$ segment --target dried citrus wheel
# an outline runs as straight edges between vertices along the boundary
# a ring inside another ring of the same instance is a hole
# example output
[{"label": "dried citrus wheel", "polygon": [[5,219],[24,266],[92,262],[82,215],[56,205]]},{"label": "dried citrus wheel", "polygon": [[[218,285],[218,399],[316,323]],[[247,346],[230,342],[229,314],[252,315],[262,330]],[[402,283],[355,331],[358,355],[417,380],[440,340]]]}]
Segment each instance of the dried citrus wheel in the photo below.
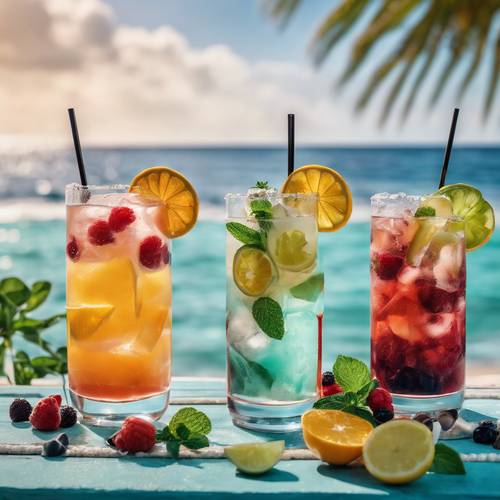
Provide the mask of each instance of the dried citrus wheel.
[{"label": "dried citrus wheel", "polygon": [[282,440],[278,441],[242,444],[225,447],[224,452],[226,456],[240,471],[248,474],[257,475],[262,474],[268,471],[278,463],[282,456],[285,446],[285,442]]},{"label": "dried citrus wheel", "polygon": [[431,431],[423,424],[413,420],[399,419],[387,422],[377,427],[367,439],[363,449],[363,460],[368,471],[375,477],[384,482],[392,484],[401,484],[413,481],[425,474],[432,464],[435,450]]},{"label": "dried citrus wheel", "polygon": [[243,293],[249,296],[259,296],[265,292],[273,280],[273,266],[271,260],[264,251],[257,247],[250,245],[244,245],[238,249],[234,257],[233,264],[233,276],[236,284]]},{"label": "dried citrus wheel", "polygon": [[349,188],[343,177],[336,171],[328,167],[317,165],[307,165],[299,168],[289,175],[281,189],[282,193],[316,193],[318,196],[318,229],[322,232],[329,232],[336,231],[343,227],[348,221],[351,215],[352,209],[352,196]]},{"label": "dried citrus wheel", "polygon": [[337,410],[318,410],[307,411],[302,417],[302,427],[304,440],[309,449],[322,460],[330,464],[341,465],[347,464],[361,456],[364,443],[373,429],[372,425],[368,421],[349,413]]},{"label": "dried citrus wheel", "polygon": [[132,180],[129,191],[150,199],[161,202],[162,206],[157,215],[156,222],[163,233],[170,238],[177,238],[189,232],[195,224],[198,216],[199,204],[197,193],[189,181],[180,173],[170,168],[162,166],[158,166],[143,170]]}]

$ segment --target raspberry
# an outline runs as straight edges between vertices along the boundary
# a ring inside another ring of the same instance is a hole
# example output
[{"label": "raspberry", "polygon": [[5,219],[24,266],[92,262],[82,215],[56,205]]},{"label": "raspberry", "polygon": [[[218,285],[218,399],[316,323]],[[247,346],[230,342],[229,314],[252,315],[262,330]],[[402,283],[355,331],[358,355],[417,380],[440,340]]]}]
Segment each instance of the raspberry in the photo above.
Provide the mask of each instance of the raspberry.
[{"label": "raspberry", "polygon": [[58,394],[53,394],[48,396],[54,398],[57,402],[60,407],[62,403],[62,396]]},{"label": "raspberry", "polygon": [[61,416],[61,420],[60,427],[64,428],[71,427],[76,424],[77,420],[77,414],[74,408],[70,406],[61,406],[60,412]]},{"label": "raspberry", "polygon": [[51,431],[55,430],[59,427],[61,420],[60,409],[61,395],[49,396],[40,400],[34,408],[29,419],[29,420],[34,428],[41,431]]},{"label": "raspberry", "polygon": [[99,246],[109,244],[114,242],[114,237],[110,226],[107,221],[101,220],[97,220],[89,227],[87,233],[89,241],[94,245]]},{"label": "raspberry", "polygon": [[108,219],[108,223],[110,227],[113,232],[120,232],[126,229],[126,227],[134,222],[136,218],[134,211],[128,207],[114,207],[111,211]]},{"label": "raspberry", "polygon": [[335,383],[330,385],[321,387],[321,393],[322,397],[325,397],[344,392],[341,386]]},{"label": "raspberry", "polygon": [[335,380],[334,375],[331,371],[324,371],[322,375],[322,386],[328,386],[334,384],[335,384]]},{"label": "raspberry", "polygon": [[457,299],[457,294],[454,292],[449,292],[431,285],[425,285],[418,291],[418,297],[420,302],[425,309],[432,313],[449,313],[454,310]]},{"label": "raspberry", "polygon": [[367,401],[370,408],[374,413],[378,410],[383,409],[391,410],[393,412],[392,398],[389,392],[381,387],[377,387],[371,391],[368,397]]},{"label": "raspberry", "polygon": [[21,422],[28,421],[32,411],[32,407],[30,403],[25,399],[16,398],[11,404],[9,410],[9,414],[12,422]]},{"label": "raspberry", "polygon": [[379,254],[377,259],[374,263],[374,268],[378,276],[383,280],[390,280],[395,278],[400,270],[403,264],[403,258],[399,256],[388,253]]},{"label": "raspberry", "polygon": [[71,260],[75,262],[79,260],[80,256],[80,251],[78,243],[75,237],[73,235],[70,240],[68,242],[66,248],[66,252],[68,256]]},{"label": "raspberry", "polygon": [[152,449],[156,442],[156,428],[152,423],[142,418],[136,417],[127,417],[122,425],[121,429],[116,435],[113,440],[115,446],[122,451],[130,452],[134,453],[139,452],[146,452]]},{"label": "raspberry", "polygon": [[161,266],[163,263],[168,265],[169,259],[169,253],[167,245],[163,243],[161,239],[157,236],[148,236],[141,242],[139,252],[139,258],[142,265],[149,269],[155,269]]}]

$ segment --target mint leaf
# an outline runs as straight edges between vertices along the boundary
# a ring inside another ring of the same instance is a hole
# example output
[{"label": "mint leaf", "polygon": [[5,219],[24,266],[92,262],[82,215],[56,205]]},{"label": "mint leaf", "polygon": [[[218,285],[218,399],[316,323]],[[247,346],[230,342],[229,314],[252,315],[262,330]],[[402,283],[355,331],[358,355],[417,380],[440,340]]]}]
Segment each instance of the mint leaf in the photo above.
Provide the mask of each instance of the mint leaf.
[{"label": "mint leaf", "polygon": [[285,333],[283,313],[280,305],[276,301],[269,297],[261,297],[254,302],[252,309],[253,316],[257,324],[265,334],[274,339],[281,340]]},{"label": "mint leaf", "polygon": [[177,438],[183,438],[178,432],[178,428],[181,424],[187,428],[190,434],[196,434],[207,435],[211,430],[211,423],[209,418],[203,413],[191,407],[187,407],[181,409],[173,416],[168,425],[170,432]]},{"label": "mint leaf", "polygon": [[270,201],[265,199],[257,199],[250,202],[250,206],[252,214],[257,218],[261,218],[268,219],[272,218],[272,205]]},{"label": "mint leaf", "polygon": [[188,439],[190,437],[191,433],[189,429],[185,424],[181,423],[180,422],[175,429],[175,434],[180,438],[178,439],[184,440]]},{"label": "mint leaf", "polygon": [[203,435],[192,435],[190,438],[183,441],[182,444],[184,446],[191,449],[198,449],[206,447],[210,446],[209,445],[209,441],[207,437]]},{"label": "mint leaf", "polygon": [[256,245],[263,248],[261,237],[259,232],[240,223],[235,222],[231,222],[226,224],[226,228],[231,235],[236,239],[240,241],[245,244],[249,244]]},{"label": "mint leaf", "polygon": [[269,189],[269,185],[268,181],[257,181],[254,187],[260,189]]},{"label": "mint leaf", "polygon": [[429,471],[440,474],[448,474],[461,475],[466,474],[466,470],[459,454],[449,446],[439,443],[435,445],[435,453],[433,463]]},{"label": "mint leaf", "polygon": [[176,441],[167,441],[166,446],[168,451],[174,458],[178,458],[179,456],[180,444],[181,444],[179,440],[174,440]]},{"label": "mint leaf", "polygon": [[371,391],[376,388],[379,384],[377,380],[373,379],[362,387],[357,393],[358,404],[365,405],[367,399]]},{"label": "mint leaf", "polygon": [[436,215],[436,210],[432,207],[426,206],[422,206],[417,209],[415,213],[415,217],[432,217]]},{"label": "mint leaf", "polygon": [[371,381],[370,371],[366,364],[361,361],[351,357],[340,355],[336,359],[333,369],[335,380],[346,392],[357,392]]},{"label": "mint leaf", "polygon": [[267,369],[258,363],[253,361],[247,360],[248,365],[250,370],[254,375],[258,377],[263,381],[265,386],[269,389],[273,385],[274,380],[272,376]]},{"label": "mint leaf", "polygon": [[312,302],[316,301],[319,295],[323,292],[324,288],[324,274],[320,273],[310,277],[303,282],[291,288],[290,292],[293,297],[303,300]]},{"label": "mint leaf", "polygon": [[332,409],[343,410],[350,406],[355,406],[357,403],[357,398],[355,393],[351,392],[347,392],[345,393],[341,393],[319,399],[314,405],[314,408],[321,409]]},{"label": "mint leaf", "polygon": [[347,412],[366,420],[375,428],[378,424],[368,407],[356,406],[349,406],[345,408],[344,407],[343,411]]}]

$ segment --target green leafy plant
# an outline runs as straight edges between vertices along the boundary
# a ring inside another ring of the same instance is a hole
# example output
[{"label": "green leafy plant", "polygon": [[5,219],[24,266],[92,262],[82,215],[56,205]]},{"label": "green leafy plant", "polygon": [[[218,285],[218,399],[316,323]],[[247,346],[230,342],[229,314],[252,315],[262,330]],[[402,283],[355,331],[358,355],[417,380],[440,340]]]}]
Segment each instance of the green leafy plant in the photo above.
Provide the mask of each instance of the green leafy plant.
[{"label": "green leafy plant", "polygon": [[[45,302],[51,291],[51,284],[47,281],[37,281],[29,288],[21,279],[14,277],[8,277],[0,281],[0,376],[6,376],[10,383],[23,384],[30,384],[33,378],[40,378],[50,373],[57,374],[65,374],[67,370],[67,354],[65,346],[54,350],[48,341],[43,339],[42,332],[55,324],[65,317],[65,314],[58,314],[45,319],[34,319],[30,314]],[[44,355],[31,358],[27,353],[21,350],[14,352],[13,339],[14,335],[20,335],[27,341],[38,346],[44,351]],[[14,380],[10,376],[6,367],[8,355],[12,361]]]},{"label": "green leafy plant", "polygon": [[198,449],[210,446],[207,436],[212,430],[211,422],[208,416],[192,407],[186,407],[178,411],[164,428],[157,432],[157,442],[165,442],[168,451],[174,458],[178,458],[181,445],[191,449]]}]

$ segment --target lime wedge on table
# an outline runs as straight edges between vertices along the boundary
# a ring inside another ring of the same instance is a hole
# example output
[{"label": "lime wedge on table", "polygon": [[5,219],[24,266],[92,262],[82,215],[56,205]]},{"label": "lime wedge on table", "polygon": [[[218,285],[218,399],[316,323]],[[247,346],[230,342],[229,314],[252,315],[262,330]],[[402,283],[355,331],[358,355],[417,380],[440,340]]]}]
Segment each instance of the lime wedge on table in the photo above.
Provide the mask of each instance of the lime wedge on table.
[{"label": "lime wedge on table", "polygon": [[252,296],[257,296],[263,294],[270,285],[273,279],[273,265],[270,259],[262,249],[251,245],[244,245],[238,249],[234,257],[233,264],[233,277],[235,282],[238,287],[245,295]]},{"label": "lime wedge on table", "polygon": [[227,447],[224,450],[225,455],[240,471],[248,474],[257,475],[265,473],[274,467],[282,457],[285,445],[284,440],[276,441],[256,443],[240,444]]},{"label": "lime wedge on table", "polygon": [[452,184],[441,188],[436,194],[441,194],[447,197],[451,202],[453,209],[453,215],[463,217],[465,222],[465,233],[466,247],[468,251],[474,250],[485,244],[491,236],[495,227],[495,222],[494,211],[490,204],[485,200],[479,190],[471,186],[464,184]]}]

